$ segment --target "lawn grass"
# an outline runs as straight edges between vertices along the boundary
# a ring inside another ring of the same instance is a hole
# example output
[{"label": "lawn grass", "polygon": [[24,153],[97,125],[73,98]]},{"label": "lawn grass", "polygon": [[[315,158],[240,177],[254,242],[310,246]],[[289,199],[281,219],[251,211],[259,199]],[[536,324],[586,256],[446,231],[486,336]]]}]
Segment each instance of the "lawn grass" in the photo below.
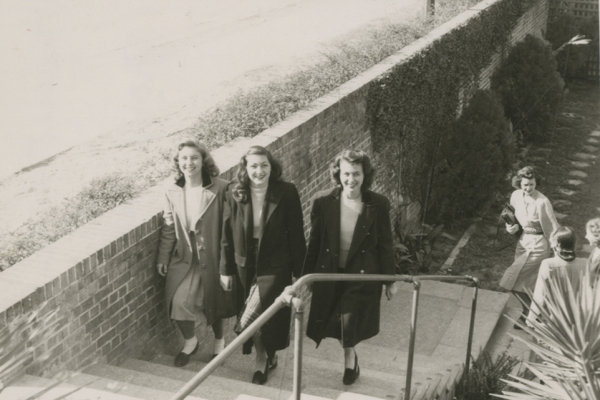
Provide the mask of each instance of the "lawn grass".
[{"label": "lawn grass", "polygon": [[[530,165],[537,167],[545,180],[539,188],[541,192],[549,198],[553,205],[556,213],[565,215],[558,219],[560,224],[573,227],[578,235],[578,257],[587,257],[589,250],[584,239],[585,233],[585,223],[590,219],[600,214],[600,153],[596,150],[599,160],[589,162],[589,166],[585,168],[578,168],[573,165],[573,161],[580,161],[574,155],[585,151],[583,146],[589,146],[590,132],[600,130],[600,103],[598,86],[587,82],[574,82],[564,96],[559,109],[556,125],[550,142],[542,146],[532,145],[527,153],[519,162],[519,167]],[[496,231],[501,204],[494,202],[483,216],[467,245],[462,249],[453,266],[455,273],[480,277],[482,289],[499,290],[498,283],[505,270],[513,262],[516,240],[502,228],[497,236]],[[568,173],[576,170],[583,171],[589,175],[584,178],[578,178]],[[504,195],[508,199],[513,190],[507,180]],[[570,185],[568,180],[579,179],[585,183],[578,186]],[[565,189],[573,190],[574,194],[569,196],[561,191]],[[507,246],[504,250],[495,250]]]}]

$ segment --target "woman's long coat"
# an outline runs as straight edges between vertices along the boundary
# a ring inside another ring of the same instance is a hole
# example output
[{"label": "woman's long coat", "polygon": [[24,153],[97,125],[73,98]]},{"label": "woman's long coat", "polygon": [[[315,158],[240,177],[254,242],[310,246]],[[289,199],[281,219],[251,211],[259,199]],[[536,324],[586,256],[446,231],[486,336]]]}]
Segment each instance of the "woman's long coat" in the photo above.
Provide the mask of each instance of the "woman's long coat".
[{"label": "woman's long coat", "polygon": [[[382,292],[382,282],[346,283],[340,284],[325,282],[314,282],[310,312],[307,329],[307,336],[314,340],[318,346],[323,337],[336,337],[343,340],[343,347],[352,347],[361,341],[377,335],[379,331],[380,313],[380,304]],[[344,273],[353,274],[395,274],[395,267],[391,226],[389,211],[390,205],[389,200],[384,196],[367,190],[363,195],[363,209],[357,221],[350,248]],[[340,246],[341,188],[316,193],[312,201],[311,220],[311,230],[303,275],[314,273],[338,273]],[[339,292],[342,286],[343,293]]]},{"label": "woman's long coat", "polygon": [[[223,223],[223,210],[228,182],[219,178],[211,177],[203,172],[203,203],[207,205],[200,213],[194,224],[197,251],[200,264],[204,297],[203,302],[204,312],[208,325],[212,325],[216,320],[235,316],[237,311],[235,292],[227,292],[223,290],[220,284],[219,270],[221,253],[220,249]],[[187,230],[185,218],[184,191],[182,187],[174,183],[165,188],[163,221],[157,263],[168,265],[165,290],[165,298],[168,312],[170,316],[171,305],[175,292],[190,268],[192,260],[192,244]]]},{"label": "woman's long coat", "polygon": [[[263,208],[256,269],[257,282],[262,310],[266,310],[292,281],[292,276],[299,277],[302,269],[302,264],[306,250],[301,203],[296,187],[291,183],[280,181],[269,182]],[[253,277],[246,273],[246,267],[254,264],[252,260],[247,260],[248,250],[253,240],[253,215],[251,197],[243,203],[235,199],[230,188],[227,195],[224,217],[224,231],[222,247],[221,268],[221,275],[238,275],[247,297]],[[289,346],[290,308],[283,308],[261,328],[263,343],[270,357],[277,351]]]}]

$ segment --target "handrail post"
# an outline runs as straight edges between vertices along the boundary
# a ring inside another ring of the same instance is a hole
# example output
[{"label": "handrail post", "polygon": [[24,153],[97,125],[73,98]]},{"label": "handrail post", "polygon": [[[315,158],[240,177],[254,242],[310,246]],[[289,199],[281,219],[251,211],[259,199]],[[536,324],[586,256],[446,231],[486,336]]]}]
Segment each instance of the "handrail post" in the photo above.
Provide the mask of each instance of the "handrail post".
[{"label": "handrail post", "polygon": [[301,400],[302,372],[303,335],[304,313],[304,304],[300,298],[293,298],[292,302],[295,312],[295,325],[294,348],[294,365],[293,388],[293,400]]},{"label": "handrail post", "polygon": [[475,277],[472,277],[472,280],[474,288],[472,301],[470,321],[467,348],[465,368],[465,375],[468,375],[470,367],[471,356],[471,352],[474,329],[476,310],[478,293],[478,289],[479,279]]},{"label": "handrail post", "polygon": [[414,352],[416,333],[417,321],[418,305],[420,285],[418,278],[413,278],[412,282],[413,284],[413,293],[412,310],[411,319],[410,336],[408,357],[407,366],[407,370],[406,381],[404,391],[404,400],[410,400],[412,379],[412,370],[413,366]]}]

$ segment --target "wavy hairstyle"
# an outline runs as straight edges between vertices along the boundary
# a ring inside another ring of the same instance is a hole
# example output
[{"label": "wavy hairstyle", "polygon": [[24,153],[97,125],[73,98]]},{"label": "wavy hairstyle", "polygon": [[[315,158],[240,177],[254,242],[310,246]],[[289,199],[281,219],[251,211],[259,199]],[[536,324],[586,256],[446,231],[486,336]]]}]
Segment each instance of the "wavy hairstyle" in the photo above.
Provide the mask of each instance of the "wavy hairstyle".
[{"label": "wavy hairstyle", "polygon": [[204,144],[193,138],[190,138],[178,144],[173,159],[172,169],[174,173],[174,180],[177,185],[182,186],[185,184],[185,177],[179,166],[179,152],[185,147],[195,148],[201,154],[203,162],[202,167],[202,175],[203,179],[208,179],[211,177],[215,177],[219,175],[220,171],[208,149]]},{"label": "wavy hairstyle", "polygon": [[512,179],[512,186],[516,189],[521,189],[521,183],[523,179],[534,179],[536,183],[536,189],[541,186],[543,179],[537,172],[534,167],[530,166],[526,166],[518,171]]},{"label": "wavy hairstyle", "polygon": [[575,249],[577,238],[574,229],[570,227],[566,226],[561,226],[553,233],[550,239],[552,246],[556,251],[558,256],[563,259],[567,261],[571,261],[576,258]]},{"label": "wavy hairstyle", "polygon": [[330,174],[332,182],[340,188],[342,185],[340,177],[340,164],[342,160],[354,165],[358,164],[362,165],[364,178],[361,188],[361,192],[367,191],[371,186],[374,180],[376,169],[372,164],[369,157],[366,152],[359,150],[346,149],[339,154],[330,165]]},{"label": "wavy hairstyle", "polygon": [[600,247],[600,218],[594,218],[586,223],[586,233],[593,238],[597,247]]},{"label": "wavy hairstyle", "polygon": [[235,181],[232,190],[232,195],[237,201],[244,202],[248,201],[250,190],[250,179],[247,172],[247,157],[253,155],[265,155],[271,167],[271,172],[269,178],[269,182],[281,180],[282,174],[282,168],[280,162],[274,158],[272,154],[265,148],[261,146],[252,146],[241,158],[238,164]]}]

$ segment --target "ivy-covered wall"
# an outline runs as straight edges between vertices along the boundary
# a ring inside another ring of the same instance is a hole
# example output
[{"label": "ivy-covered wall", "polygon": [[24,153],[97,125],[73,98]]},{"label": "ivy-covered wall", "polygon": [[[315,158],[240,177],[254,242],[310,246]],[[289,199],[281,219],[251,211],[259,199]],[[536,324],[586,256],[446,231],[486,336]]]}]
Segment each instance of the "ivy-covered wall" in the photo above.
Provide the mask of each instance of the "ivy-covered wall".
[{"label": "ivy-covered wall", "polygon": [[483,2],[478,5],[481,9],[476,15],[466,16],[468,22],[456,26],[444,34],[438,36],[427,46],[393,67],[387,74],[372,82],[369,89],[367,101],[367,114],[374,152],[380,165],[392,165],[398,167],[382,169],[380,178],[387,182],[388,197],[398,198],[405,204],[417,201],[425,210],[432,195],[432,169],[438,154],[439,144],[445,128],[458,117],[463,106],[476,89],[489,87],[489,76],[512,43],[521,39],[528,33],[544,35],[547,16],[547,2],[543,0],[503,0],[494,2]]}]

